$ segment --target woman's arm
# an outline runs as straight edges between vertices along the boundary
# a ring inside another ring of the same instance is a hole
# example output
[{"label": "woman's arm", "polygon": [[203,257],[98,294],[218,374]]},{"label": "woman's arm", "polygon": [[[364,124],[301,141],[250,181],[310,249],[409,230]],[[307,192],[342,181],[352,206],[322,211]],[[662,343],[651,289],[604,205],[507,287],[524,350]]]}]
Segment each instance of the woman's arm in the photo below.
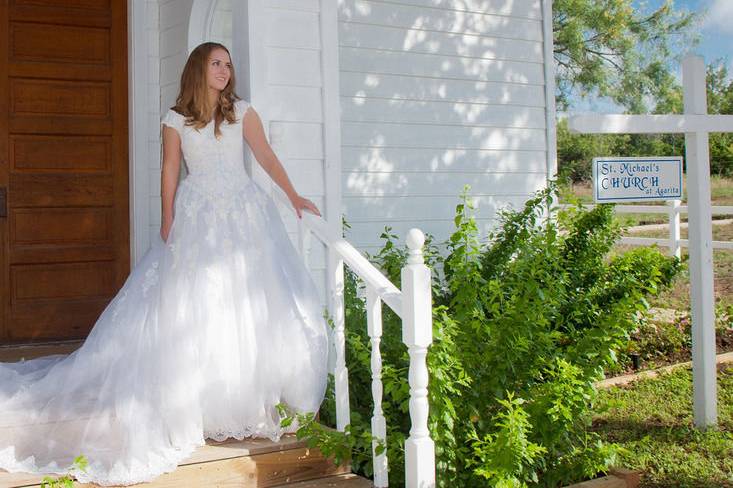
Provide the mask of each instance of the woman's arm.
[{"label": "woman's arm", "polygon": [[255,157],[258,162],[277,185],[281,187],[286,194],[293,205],[299,218],[302,216],[301,210],[306,209],[310,210],[317,215],[321,215],[316,206],[309,200],[298,195],[293,186],[284,168],[272,149],[266,138],[263,126],[260,118],[254,108],[249,107],[244,116],[243,125],[243,136],[252,150]]},{"label": "woman's arm", "polygon": [[178,186],[181,158],[182,154],[181,149],[181,142],[178,132],[173,128],[163,124],[163,151],[161,177],[161,203],[162,207],[161,238],[166,242],[174,217],[174,197]]}]

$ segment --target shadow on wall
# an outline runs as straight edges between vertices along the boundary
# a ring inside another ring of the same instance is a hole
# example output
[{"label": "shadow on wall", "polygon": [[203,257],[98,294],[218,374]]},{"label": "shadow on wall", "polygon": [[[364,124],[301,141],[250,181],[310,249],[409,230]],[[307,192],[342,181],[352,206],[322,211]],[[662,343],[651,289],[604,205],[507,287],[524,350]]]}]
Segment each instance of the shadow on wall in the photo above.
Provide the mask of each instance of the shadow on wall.
[{"label": "shadow on wall", "polygon": [[380,244],[379,235],[387,221],[401,238],[411,226],[419,226],[442,241],[453,229],[452,219],[462,187],[468,183],[479,207],[477,216],[484,232],[488,230],[498,208],[508,205],[517,206],[546,182],[546,128],[542,15],[540,0],[477,0],[451,4],[455,8],[439,7],[439,3],[412,0],[403,5],[385,4],[363,0],[343,0],[339,6],[339,50],[342,127],[343,198],[345,215],[352,227],[350,238],[364,249]]}]

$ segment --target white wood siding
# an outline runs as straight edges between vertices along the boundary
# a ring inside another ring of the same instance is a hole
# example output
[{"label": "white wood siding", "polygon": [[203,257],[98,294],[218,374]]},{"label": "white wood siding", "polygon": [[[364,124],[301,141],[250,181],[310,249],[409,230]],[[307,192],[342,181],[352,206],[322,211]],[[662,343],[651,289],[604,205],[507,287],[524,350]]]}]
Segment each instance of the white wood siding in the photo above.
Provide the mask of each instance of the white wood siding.
[{"label": "white wood siding", "polygon": [[149,78],[147,107],[148,117],[147,138],[149,163],[149,175],[147,188],[149,193],[149,216],[148,221],[149,227],[150,243],[160,235],[160,215],[161,211],[160,192],[161,163],[159,156],[161,149],[160,115],[158,108],[161,102],[160,63],[160,7],[157,0],[148,0],[147,4],[148,8],[147,29],[150,51],[148,71]]},{"label": "white wood siding", "polygon": [[339,46],[342,146],[342,188],[344,213],[351,227],[349,239],[364,250],[373,251],[382,243],[379,237],[384,225],[390,225],[402,239],[409,228],[418,227],[442,241],[453,231],[452,217],[464,184],[468,184],[479,208],[477,218],[484,232],[492,226],[497,210],[507,205],[520,206],[530,194],[545,185],[547,177],[547,129],[542,7],[541,0],[339,0]]},{"label": "white wood siding", "polygon": [[224,44],[231,52],[232,48],[232,32],[233,26],[232,17],[233,13],[231,0],[218,0],[216,4],[211,22],[211,32],[210,41]]},{"label": "white wood siding", "polygon": [[[155,149],[156,158],[151,159],[151,166],[149,183],[150,189],[150,231],[151,239],[157,238],[160,232],[161,216],[161,136],[160,119],[174,103],[180,86],[180,76],[188,56],[187,47],[189,20],[193,0],[159,0],[159,27],[158,36],[159,50],[158,65],[159,95],[156,105],[150,104],[151,116],[150,143]],[[181,178],[186,174],[185,165],[182,164]]]},{"label": "white wood siding", "polygon": [[[326,199],[323,100],[322,94],[323,82],[321,53],[320,0],[263,0],[264,23],[263,34],[265,69],[263,82],[266,90],[267,104],[265,108],[271,143],[275,152],[285,168],[296,190],[302,195],[312,200],[325,215]],[[316,239],[312,239],[313,248],[309,260],[310,268],[325,304],[326,268],[325,250]],[[290,209],[280,208],[293,243],[297,238],[297,222]],[[268,184],[275,185],[266,179]]]},{"label": "white wood siding", "polygon": [[151,212],[151,194],[155,192],[153,179],[158,178],[160,144],[158,132],[159,117],[157,108],[160,102],[159,23],[159,7],[158,0],[147,0],[140,2],[129,1],[129,32],[128,36],[129,56],[130,92],[129,109],[130,114],[131,218],[131,255],[132,265],[136,264],[149,248],[151,242],[154,216]]}]

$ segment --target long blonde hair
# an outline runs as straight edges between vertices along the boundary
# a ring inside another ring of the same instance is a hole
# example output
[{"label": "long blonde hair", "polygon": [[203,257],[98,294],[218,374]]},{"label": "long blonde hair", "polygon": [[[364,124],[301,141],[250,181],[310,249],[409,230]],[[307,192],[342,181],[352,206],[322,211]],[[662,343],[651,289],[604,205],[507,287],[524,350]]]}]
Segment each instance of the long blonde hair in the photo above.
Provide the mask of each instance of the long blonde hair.
[{"label": "long blonde hair", "polygon": [[186,117],[186,125],[193,126],[196,130],[203,128],[211,121],[212,111],[216,110],[213,115],[215,122],[215,137],[221,136],[220,125],[225,119],[229,123],[236,123],[236,118],[234,107],[234,102],[241,98],[234,93],[235,81],[235,72],[232,64],[230,80],[227,85],[220,93],[215,107],[210,106],[207,83],[206,78],[209,58],[212,51],[217,48],[224,49],[231,58],[229,51],[223,44],[212,42],[206,42],[197,46],[190,54],[182,72],[179,93],[176,100],[176,104],[172,109]]}]

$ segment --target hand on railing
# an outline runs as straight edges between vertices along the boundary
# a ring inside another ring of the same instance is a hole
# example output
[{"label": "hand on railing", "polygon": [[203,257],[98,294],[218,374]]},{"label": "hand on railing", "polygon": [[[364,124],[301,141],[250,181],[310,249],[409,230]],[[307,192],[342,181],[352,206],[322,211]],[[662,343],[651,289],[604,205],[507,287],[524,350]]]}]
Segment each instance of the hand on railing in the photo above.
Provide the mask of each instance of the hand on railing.
[{"label": "hand on railing", "polygon": [[321,216],[321,214],[319,210],[313,202],[301,196],[296,194],[295,196],[289,198],[292,205],[299,219],[302,218],[302,210],[304,209],[310,211],[316,215]]}]

